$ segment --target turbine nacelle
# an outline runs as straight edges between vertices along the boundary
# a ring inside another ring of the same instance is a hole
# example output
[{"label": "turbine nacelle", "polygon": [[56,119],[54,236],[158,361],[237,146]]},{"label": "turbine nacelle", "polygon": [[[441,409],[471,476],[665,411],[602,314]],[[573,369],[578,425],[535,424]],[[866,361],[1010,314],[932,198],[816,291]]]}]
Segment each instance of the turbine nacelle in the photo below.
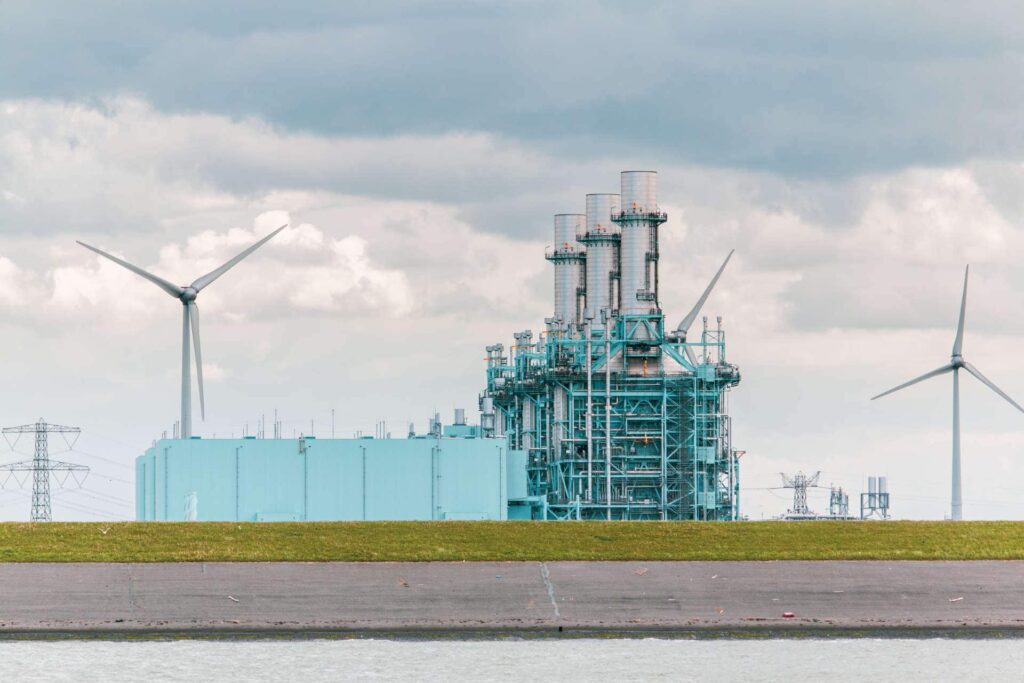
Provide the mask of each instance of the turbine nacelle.
[{"label": "turbine nacelle", "polygon": [[185,286],[179,299],[186,305],[187,305],[193,302],[197,299],[199,292],[198,290],[191,286]]}]

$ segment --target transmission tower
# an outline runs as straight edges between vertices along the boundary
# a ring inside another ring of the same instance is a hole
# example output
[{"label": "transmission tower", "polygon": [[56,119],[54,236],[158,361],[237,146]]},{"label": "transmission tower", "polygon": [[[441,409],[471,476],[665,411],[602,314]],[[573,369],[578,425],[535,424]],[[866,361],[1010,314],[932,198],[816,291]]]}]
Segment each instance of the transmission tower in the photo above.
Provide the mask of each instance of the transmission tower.
[{"label": "transmission tower", "polygon": [[[71,450],[80,433],[80,428],[49,424],[41,417],[37,423],[13,427],[3,428],[2,432],[12,449],[22,434],[35,434],[35,447],[33,459],[0,466],[0,474],[7,473],[2,483],[5,485],[12,477],[22,485],[27,477],[20,480],[17,473],[32,473],[32,494],[31,521],[51,521],[50,476],[52,474],[61,487],[70,475],[80,486],[89,471],[88,466],[50,460],[48,450],[48,433],[59,433]],[[16,434],[14,442],[10,441],[8,434]],[[69,440],[69,435],[74,435],[73,440]]]},{"label": "transmission tower", "polygon": [[791,513],[797,515],[810,515],[811,513],[808,507],[807,500],[807,489],[811,487],[816,487],[821,473],[820,471],[814,474],[809,476],[799,471],[794,477],[789,477],[785,474],[781,473],[784,488],[794,488],[793,507]]}]

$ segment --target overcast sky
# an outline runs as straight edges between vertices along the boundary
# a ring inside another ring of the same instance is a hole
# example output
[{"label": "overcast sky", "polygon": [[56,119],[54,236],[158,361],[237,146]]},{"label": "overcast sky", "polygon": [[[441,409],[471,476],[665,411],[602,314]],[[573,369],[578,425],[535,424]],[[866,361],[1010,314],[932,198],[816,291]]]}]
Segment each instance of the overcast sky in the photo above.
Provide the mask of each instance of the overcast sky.
[{"label": "overcast sky", "polygon": [[[814,471],[857,496],[867,475],[888,475],[897,517],[942,518],[949,506],[951,381],[944,377],[875,403],[868,397],[949,361],[964,265],[972,264],[965,355],[1004,390],[1024,401],[1024,272],[1024,11],[1018,2],[845,2],[436,2],[0,2],[0,337],[4,352],[0,418],[5,427],[45,419],[84,429],[74,453],[55,440],[53,456],[93,467],[85,488],[55,494],[55,519],[132,518],[133,460],[178,417],[180,305],[149,284],[76,246],[76,238],[107,248],[176,282],[190,282],[285,221],[292,227],[201,295],[208,415],[198,434],[237,435],[277,409],[286,429],[329,436],[332,407],[338,436],[372,431],[379,419],[400,435],[412,419],[422,428],[431,410],[474,409],[483,381],[483,347],[528,327],[538,331],[551,310],[551,266],[542,258],[555,212],[582,212],[584,193],[618,191],[618,171],[638,167],[660,170],[660,202],[669,215],[662,243],[662,304],[669,318],[682,317],[730,248],[738,252],[704,311],[724,318],[730,358],[744,374],[730,398],[736,447],[743,449],[743,512],[756,519],[785,511],[792,493],[778,490],[779,472]],[[966,376],[962,383],[965,517],[1024,518],[1024,416]],[[29,495],[12,481],[0,493],[0,519],[26,519]],[[24,437],[0,463],[31,455]],[[812,507],[824,509],[827,493],[811,492]]]}]

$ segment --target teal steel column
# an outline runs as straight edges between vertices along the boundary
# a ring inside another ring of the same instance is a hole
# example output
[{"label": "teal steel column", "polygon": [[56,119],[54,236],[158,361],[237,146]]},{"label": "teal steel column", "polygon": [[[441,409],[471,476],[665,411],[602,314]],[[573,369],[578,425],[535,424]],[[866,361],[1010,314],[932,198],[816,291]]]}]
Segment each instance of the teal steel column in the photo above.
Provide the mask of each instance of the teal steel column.
[{"label": "teal steel column", "polygon": [[663,521],[667,519],[667,461],[668,457],[667,434],[667,407],[668,399],[666,378],[662,378],[661,427],[661,444],[660,448],[661,456],[660,460],[661,492],[660,517]]},{"label": "teal steel column", "polygon": [[[611,500],[612,486],[612,461],[611,406],[611,349],[610,330],[606,324],[604,332],[605,338],[605,428],[606,472],[606,494],[608,507],[607,518],[610,522],[612,518]],[[579,518],[579,507],[577,503],[577,518]]]},{"label": "teal steel column", "polygon": [[[586,344],[586,410],[585,421],[587,461],[587,497],[588,501],[593,499],[593,448],[592,425],[593,402],[592,389],[592,345],[590,328],[589,323],[586,328],[587,339]],[[567,491],[567,497],[571,495],[571,491]]]}]

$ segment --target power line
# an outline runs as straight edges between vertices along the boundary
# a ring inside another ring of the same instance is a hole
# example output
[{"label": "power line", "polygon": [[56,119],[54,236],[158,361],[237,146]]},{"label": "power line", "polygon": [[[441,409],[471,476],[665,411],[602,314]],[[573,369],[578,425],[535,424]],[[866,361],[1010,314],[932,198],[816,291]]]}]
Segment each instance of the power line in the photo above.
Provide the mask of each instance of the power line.
[{"label": "power line", "polygon": [[131,518],[123,515],[78,504],[67,500],[61,499],[60,504],[74,511],[91,515],[103,519],[109,519],[113,518],[125,521],[131,521]]},{"label": "power line", "polygon": [[131,518],[117,512],[113,512],[106,509],[102,509],[78,500],[69,500],[65,494],[73,494],[81,492],[75,489],[65,489],[54,495],[58,498],[60,506],[65,506],[77,511],[91,513],[97,516],[106,516],[108,519],[112,517],[126,520],[130,520]]},{"label": "power line", "polygon": [[112,465],[126,469],[134,472],[135,468],[133,465],[129,465],[112,459],[83,451],[79,449],[70,449],[69,452],[72,452],[102,461]]},{"label": "power line", "polygon": [[100,494],[98,492],[88,491],[84,489],[73,489],[68,492],[84,496],[108,504],[114,504],[127,507],[132,507],[133,503],[130,501]]},{"label": "power line", "polygon": [[[60,505],[68,507],[77,512],[81,512],[102,518],[116,518],[128,521],[132,520],[133,516],[128,516],[109,510],[100,509],[86,504],[80,501],[73,501],[66,498],[65,494],[72,494],[84,496],[105,505],[116,505],[120,507],[132,507],[132,503],[123,499],[119,499],[94,491],[87,491],[83,489],[64,489],[55,493],[54,497],[59,499]],[[30,495],[20,490],[11,490],[6,492],[15,493],[26,497]],[[0,507],[6,507],[10,503],[2,503]]]}]

